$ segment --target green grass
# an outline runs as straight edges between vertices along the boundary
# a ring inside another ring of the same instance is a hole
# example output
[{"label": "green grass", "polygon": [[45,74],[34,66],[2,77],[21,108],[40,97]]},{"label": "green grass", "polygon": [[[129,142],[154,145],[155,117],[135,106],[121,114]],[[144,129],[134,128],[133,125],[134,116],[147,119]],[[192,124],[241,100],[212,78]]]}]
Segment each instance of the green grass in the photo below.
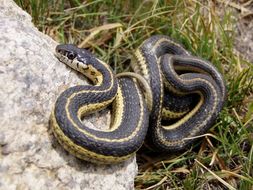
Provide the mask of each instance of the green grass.
[{"label": "green grass", "polygon": [[240,58],[235,52],[233,45],[235,26],[233,14],[224,8],[219,9],[209,2],[203,3],[196,1],[179,0],[165,1],[129,1],[103,0],[87,1],[84,5],[78,0],[52,0],[48,2],[41,0],[16,0],[17,3],[31,14],[34,22],[41,31],[49,35],[58,42],[74,43],[82,47],[88,48],[100,58],[111,65],[116,72],[121,72],[129,69],[129,60],[135,49],[147,38],[153,34],[163,34],[168,35],[182,44],[195,55],[211,61],[225,77],[228,89],[227,102],[216,124],[208,133],[202,141],[189,150],[181,154],[176,154],[169,157],[161,156],[152,158],[149,154],[142,153],[138,154],[139,172],[135,180],[136,189],[155,189],[159,190],[168,189],[236,189],[249,190],[253,188],[253,82],[253,69],[252,64]]}]

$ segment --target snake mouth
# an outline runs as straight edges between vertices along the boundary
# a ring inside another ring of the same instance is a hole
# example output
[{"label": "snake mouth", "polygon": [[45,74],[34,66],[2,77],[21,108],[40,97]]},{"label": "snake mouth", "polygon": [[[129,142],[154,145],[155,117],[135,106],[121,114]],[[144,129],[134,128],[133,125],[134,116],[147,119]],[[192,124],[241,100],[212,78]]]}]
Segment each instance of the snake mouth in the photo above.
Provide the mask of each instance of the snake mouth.
[{"label": "snake mouth", "polygon": [[64,63],[67,64],[68,64],[69,60],[70,61],[67,57],[66,55],[65,57],[65,55],[58,52],[54,52],[54,54],[59,61]]},{"label": "snake mouth", "polygon": [[55,50],[54,55],[59,61],[61,58],[62,56],[63,55],[58,52],[56,51]]}]

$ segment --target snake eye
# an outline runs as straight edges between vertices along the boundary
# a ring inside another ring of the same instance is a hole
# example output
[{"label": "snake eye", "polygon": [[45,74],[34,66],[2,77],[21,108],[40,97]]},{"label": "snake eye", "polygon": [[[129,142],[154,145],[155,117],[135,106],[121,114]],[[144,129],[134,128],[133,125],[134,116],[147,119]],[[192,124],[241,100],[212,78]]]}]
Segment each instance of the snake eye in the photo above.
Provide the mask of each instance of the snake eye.
[{"label": "snake eye", "polygon": [[76,56],[77,55],[72,52],[71,52],[67,54],[67,57],[72,60],[76,57]]}]

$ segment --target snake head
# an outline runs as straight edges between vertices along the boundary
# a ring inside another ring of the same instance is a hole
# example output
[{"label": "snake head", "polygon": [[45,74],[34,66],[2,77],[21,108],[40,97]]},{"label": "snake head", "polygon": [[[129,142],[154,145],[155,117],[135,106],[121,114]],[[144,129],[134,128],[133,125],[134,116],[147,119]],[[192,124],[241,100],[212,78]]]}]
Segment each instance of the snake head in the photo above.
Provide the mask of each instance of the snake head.
[{"label": "snake head", "polygon": [[72,44],[60,44],[59,46],[58,44],[55,50],[55,55],[59,60],[72,68],[81,72],[82,72],[82,70],[87,68],[87,62],[85,58],[87,55],[85,54],[90,54],[87,50],[79,48],[76,46]]},{"label": "snake head", "polygon": [[55,50],[56,54],[55,54],[57,58],[61,60],[63,57],[69,60],[74,60],[76,57],[78,53],[79,49],[79,47],[78,49],[75,45],[69,44],[60,44],[62,45],[58,45]]}]

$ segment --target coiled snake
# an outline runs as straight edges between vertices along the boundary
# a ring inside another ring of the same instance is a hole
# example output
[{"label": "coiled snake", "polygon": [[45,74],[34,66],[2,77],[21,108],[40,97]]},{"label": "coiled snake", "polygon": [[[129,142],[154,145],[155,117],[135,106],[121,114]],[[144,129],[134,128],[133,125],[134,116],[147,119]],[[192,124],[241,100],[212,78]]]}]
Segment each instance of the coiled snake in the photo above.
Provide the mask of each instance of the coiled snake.
[{"label": "coiled snake", "polygon": [[[58,98],[53,109],[51,116],[51,126],[56,137],[66,150],[78,157],[85,160],[97,163],[110,163],[122,161],[132,156],[142,145],[146,136],[146,143],[152,150],[167,152],[183,150],[195,141],[194,137],[204,134],[212,126],[223,106],[225,100],[226,92],[224,81],[221,75],[213,65],[207,61],[193,56],[180,45],[164,35],[156,35],[145,40],[141,46],[136,50],[135,55],[136,60],[132,62],[135,74],[127,75],[121,74],[116,77],[111,68],[105,63],[98,59],[88,51],[69,44],[65,45],[58,45],[56,48],[56,55],[60,61],[80,72],[90,79],[94,85],[80,85],[72,87],[64,91]],[[113,114],[110,129],[103,131],[89,128],[81,122],[82,117],[90,113],[104,108],[112,103],[112,111]],[[148,86],[144,97],[137,82],[141,81],[145,90]]]}]

